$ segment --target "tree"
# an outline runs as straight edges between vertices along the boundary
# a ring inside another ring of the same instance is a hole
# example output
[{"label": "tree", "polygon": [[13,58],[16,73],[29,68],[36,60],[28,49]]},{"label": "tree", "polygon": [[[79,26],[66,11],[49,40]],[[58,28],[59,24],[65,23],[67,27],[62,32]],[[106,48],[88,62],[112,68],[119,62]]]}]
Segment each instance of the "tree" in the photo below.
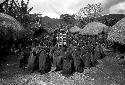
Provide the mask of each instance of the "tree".
[{"label": "tree", "polygon": [[[17,43],[16,45],[18,46],[19,44],[23,44],[23,46],[26,46],[28,43],[30,38],[31,39],[33,36],[33,30],[31,30],[31,24],[30,26],[31,20],[32,15],[31,17],[29,13],[33,8],[34,7],[28,8],[29,0],[26,1],[28,2],[24,2],[24,0],[20,0],[22,1],[20,3],[19,0],[6,0],[2,6],[3,9],[4,7],[4,12],[3,13],[7,14],[13,17],[18,21],[19,21],[24,28],[25,29],[27,30],[21,34],[25,36],[24,37],[18,40],[14,41],[11,45]],[[33,17],[34,19],[37,17]],[[7,45],[5,44],[5,46],[9,46]],[[32,23],[34,24],[36,22]],[[37,20],[33,20],[35,21]],[[11,38],[10,40],[12,40]],[[9,47],[8,48],[9,50]]]},{"label": "tree", "polygon": [[69,24],[74,24],[75,20],[74,16],[75,17],[76,16],[67,14],[62,14],[60,17],[61,20],[68,25]]},{"label": "tree", "polygon": [[101,17],[103,15],[101,14],[103,10],[102,11],[101,4],[101,3],[97,4],[89,4],[85,7],[80,9],[76,15],[76,17],[79,23],[79,26],[82,28],[87,24],[91,22],[96,21],[94,20],[98,17]]},{"label": "tree", "polygon": [[31,23],[29,22],[30,20],[29,13],[33,8],[34,7],[28,8],[29,2],[29,0],[27,0],[26,4],[24,1],[25,0],[21,0],[21,4],[20,5],[18,0],[14,1],[16,0],[10,0],[9,2],[7,1],[6,0],[5,9],[4,8],[5,12],[3,12],[15,18],[25,27],[27,24],[27,23]]},{"label": "tree", "polygon": [[83,18],[85,16],[89,18],[96,18],[101,16],[103,14],[101,14],[103,10],[102,11],[101,3],[97,4],[89,4],[85,7],[80,9],[77,16],[80,18]]},{"label": "tree", "polygon": [[4,7],[9,0],[6,0],[2,3],[0,3],[0,12],[3,12],[1,13],[5,12]]}]

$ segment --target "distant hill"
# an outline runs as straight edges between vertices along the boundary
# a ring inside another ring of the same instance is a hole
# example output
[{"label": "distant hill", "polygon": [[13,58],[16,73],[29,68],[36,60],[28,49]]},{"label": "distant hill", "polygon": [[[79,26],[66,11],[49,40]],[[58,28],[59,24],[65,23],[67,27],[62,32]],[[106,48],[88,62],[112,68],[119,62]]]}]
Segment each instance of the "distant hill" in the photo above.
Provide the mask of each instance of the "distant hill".
[{"label": "distant hill", "polygon": [[53,26],[58,24],[61,23],[60,19],[52,18],[51,18],[47,16],[43,17],[42,18],[42,23],[43,23],[47,26]]},{"label": "distant hill", "polygon": [[[41,21],[42,24],[50,25],[54,25],[60,23],[60,20],[55,18],[51,18],[47,16],[43,17],[38,17],[37,19],[42,19],[42,23]],[[30,14],[29,18],[30,16],[30,21],[34,21],[37,20],[35,18],[39,15],[41,14]]]},{"label": "distant hill", "polygon": [[123,14],[108,14],[110,15],[105,15],[95,19],[97,20],[95,21],[98,21],[102,23],[108,25],[106,26],[111,26],[115,25],[118,21],[125,17],[125,15]]},{"label": "distant hill", "polygon": [[87,25],[89,23],[94,21],[102,23],[108,26],[113,26],[114,25],[120,20],[125,17],[125,15],[123,14],[111,14],[107,15],[104,15],[100,17],[94,19],[92,18],[84,17],[82,21],[81,19],[78,23],[78,25],[80,28],[84,28],[86,24]]},{"label": "distant hill", "polygon": [[[124,14],[109,14],[109,15],[104,15],[104,16],[99,17],[93,20],[92,21],[97,21],[97,22],[100,22],[107,25],[107,26],[112,26],[115,25],[120,20],[125,17],[125,15]],[[56,19],[56,18],[50,18],[51,17],[45,16],[45,17],[40,17],[40,19],[42,19],[42,23],[45,27],[52,27],[58,24],[62,23],[60,19]],[[83,21],[82,20],[80,24],[84,26],[81,26],[82,29],[87,23],[86,24],[84,20],[88,20],[88,18],[85,17]],[[35,15],[32,15],[32,16],[35,16]],[[91,20],[90,20],[91,21]],[[89,23],[89,22],[88,22]]]}]

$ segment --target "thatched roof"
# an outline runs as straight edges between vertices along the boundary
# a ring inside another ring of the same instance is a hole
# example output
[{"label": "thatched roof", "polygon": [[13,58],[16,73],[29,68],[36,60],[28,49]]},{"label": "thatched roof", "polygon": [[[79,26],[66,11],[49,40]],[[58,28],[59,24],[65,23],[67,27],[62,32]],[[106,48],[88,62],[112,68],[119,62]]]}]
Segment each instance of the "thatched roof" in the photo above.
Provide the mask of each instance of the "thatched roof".
[{"label": "thatched roof", "polygon": [[87,35],[85,34],[92,35],[96,35],[100,33],[106,29],[109,29],[107,28],[109,27],[104,24],[97,22],[90,22],[92,23],[88,23],[83,29],[81,29],[79,33],[83,35]]}]

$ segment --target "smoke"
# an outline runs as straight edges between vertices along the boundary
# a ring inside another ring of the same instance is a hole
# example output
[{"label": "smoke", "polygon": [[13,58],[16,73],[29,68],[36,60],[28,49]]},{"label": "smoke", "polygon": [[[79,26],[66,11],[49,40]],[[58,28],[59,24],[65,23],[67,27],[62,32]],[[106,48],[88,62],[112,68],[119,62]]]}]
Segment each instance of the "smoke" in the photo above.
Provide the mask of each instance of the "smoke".
[{"label": "smoke", "polygon": [[120,3],[124,2],[125,0],[105,0],[104,4],[104,8],[107,9],[108,9],[113,6]]}]

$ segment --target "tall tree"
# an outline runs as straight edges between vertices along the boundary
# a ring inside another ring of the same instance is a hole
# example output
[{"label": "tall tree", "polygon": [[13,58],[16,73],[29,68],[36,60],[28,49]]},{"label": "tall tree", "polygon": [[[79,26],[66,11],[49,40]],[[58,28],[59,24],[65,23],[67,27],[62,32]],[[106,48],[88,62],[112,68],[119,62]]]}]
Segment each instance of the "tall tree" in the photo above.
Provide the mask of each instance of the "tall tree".
[{"label": "tall tree", "polygon": [[81,26],[82,28],[87,24],[96,20],[97,17],[101,17],[102,16],[102,12],[103,10],[101,6],[102,6],[100,2],[99,4],[89,4],[85,7],[80,9],[76,15],[76,17],[78,20],[80,24],[80,28]]},{"label": "tall tree", "polygon": [[5,0],[4,2],[0,3],[0,12],[3,12],[1,13],[5,12],[5,7],[4,7],[9,0]]},{"label": "tall tree", "polygon": [[[21,2],[17,1],[19,0],[14,1],[16,0],[10,0],[7,4],[6,2],[6,6],[5,13],[10,15],[17,19],[17,20],[21,22],[22,21],[24,22],[22,23],[29,21],[27,20],[28,21],[23,20],[27,18],[26,17],[33,8],[34,7],[28,8],[29,2],[29,0],[27,0],[26,4],[24,1],[25,0],[21,0]],[[20,3],[22,4],[19,4]]]},{"label": "tall tree", "polygon": [[60,17],[61,20],[68,25],[69,24],[74,24],[75,18],[74,17],[76,16],[67,14],[62,14]]},{"label": "tall tree", "polygon": [[80,9],[78,13],[78,16],[81,18],[85,17],[85,16],[89,18],[96,18],[101,16],[102,14],[101,15],[102,11],[103,11],[101,5],[102,7],[101,3],[97,4],[89,4],[85,7]]}]

